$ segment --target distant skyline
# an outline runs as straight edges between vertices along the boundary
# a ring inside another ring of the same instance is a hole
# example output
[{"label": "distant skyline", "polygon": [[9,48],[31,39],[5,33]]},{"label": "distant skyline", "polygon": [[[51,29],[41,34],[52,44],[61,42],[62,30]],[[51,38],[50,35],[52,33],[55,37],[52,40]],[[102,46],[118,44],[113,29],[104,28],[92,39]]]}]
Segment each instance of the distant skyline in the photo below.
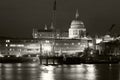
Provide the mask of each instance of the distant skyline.
[{"label": "distant skyline", "polygon": [[[120,33],[120,9],[119,11],[120,5],[120,0],[55,0],[57,1],[56,16],[56,28],[59,29],[67,31],[69,29],[71,21],[76,18],[75,17],[76,9],[78,9],[79,13],[79,19],[84,22],[86,28],[88,33],[93,35],[96,34],[105,34],[111,26],[112,24],[116,24],[115,28],[113,28],[112,32],[119,33]],[[0,36],[22,37],[32,37],[32,31],[33,27],[39,28],[40,29],[44,28],[45,23],[49,27],[52,20],[52,13],[54,0],[0,0]],[[38,26],[35,26],[36,25]]]}]

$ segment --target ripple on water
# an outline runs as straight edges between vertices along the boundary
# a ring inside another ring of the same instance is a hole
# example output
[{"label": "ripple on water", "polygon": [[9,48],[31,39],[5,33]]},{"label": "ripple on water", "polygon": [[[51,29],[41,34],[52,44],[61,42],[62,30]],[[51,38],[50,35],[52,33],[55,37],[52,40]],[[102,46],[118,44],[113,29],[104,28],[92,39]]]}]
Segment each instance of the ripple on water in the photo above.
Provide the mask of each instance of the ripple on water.
[{"label": "ripple on water", "polygon": [[72,65],[66,65],[50,66],[44,66],[33,64],[0,64],[0,71],[3,73],[0,73],[2,75],[1,80],[110,80],[110,77],[113,77],[114,79],[115,80],[120,80],[120,65],[116,64],[110,64],[112,65],[104,64],[99,64],[95,65],[91,64]]}]

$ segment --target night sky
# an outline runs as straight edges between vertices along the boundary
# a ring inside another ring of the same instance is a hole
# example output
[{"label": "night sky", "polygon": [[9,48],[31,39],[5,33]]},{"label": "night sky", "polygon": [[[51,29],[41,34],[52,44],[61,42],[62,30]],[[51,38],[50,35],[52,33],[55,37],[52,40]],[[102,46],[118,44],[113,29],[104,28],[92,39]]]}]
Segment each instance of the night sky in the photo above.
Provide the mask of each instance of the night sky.
[{"label": "night sky", "polygon": [[[79,15],[80,15],[79,19],[83,21],[87,30],[88,33],[93,35],[94,34],[105,34],[108,30],[112,24],[116,24],[116,27],[111,31],[114,33],[119,33],[120,31],[120,0],[57,0],[57,6],[56,19],[57,17],[56,24],[56,28],[59,29],[66,31],[67,31],[70,26],[71,21],[75,18],[75,13],[77,8],[79,11]],[[22,37],[31,37],[32,35],[32,28],[34,27],[42,29],[46,23],[49,27],[52,20],[52,16],[53,4],[54,0],[0,0],[0,36]]]}]

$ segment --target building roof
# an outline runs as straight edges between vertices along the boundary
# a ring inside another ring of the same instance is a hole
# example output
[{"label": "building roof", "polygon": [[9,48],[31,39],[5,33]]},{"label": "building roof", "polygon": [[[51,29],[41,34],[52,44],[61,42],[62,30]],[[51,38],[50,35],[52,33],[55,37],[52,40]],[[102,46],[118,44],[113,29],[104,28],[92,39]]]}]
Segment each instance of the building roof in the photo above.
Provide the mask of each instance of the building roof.
[{"label": "building roof", "polygon": [[76,12],[75,18],[71,23],[71,28],[76,28],[74,29],[79,28],[84,28],[84,24],[83,21],[82,21],[78,19],[79,15],[78,10]]}]

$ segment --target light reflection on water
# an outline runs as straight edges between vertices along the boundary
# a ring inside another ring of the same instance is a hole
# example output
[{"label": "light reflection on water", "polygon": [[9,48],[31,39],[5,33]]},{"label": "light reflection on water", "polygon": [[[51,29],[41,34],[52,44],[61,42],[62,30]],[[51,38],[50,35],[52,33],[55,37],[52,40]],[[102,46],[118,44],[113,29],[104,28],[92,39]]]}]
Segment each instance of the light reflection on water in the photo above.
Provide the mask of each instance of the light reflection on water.
[{"label": "light reflection on water", "polygon": [[[82,64],[80,65],[73,65],[69,66],[69,65],[64,67],[62,66],[64,68],[59,67],[61,68],[57,68],[59,69],[57,70],[60,76],[61,73],[62,75],[65,79],[72,80],[96,80],[96,72],[95,65]],[[59,76],[58,80],[60,78]]]},{"label": "light reflection on water", "polygon": [[40,80],[54,80],[54,75],[53,71],[48,71],[46,72],[41,72],[40,77],[41,75]]},{"label": "light reflection on water", "polygon": [[112,65],[106,64],[88,64],[72,65],[66,65],[50,66],[41,66],[37,64],[22,64],[18,63],[20,64],[0,64],[0,73],[1,71],[0,75],[3,75],[1,76],[0,76],[0,80],[120,80],[120,65],[118,64],[110,64]]}]

